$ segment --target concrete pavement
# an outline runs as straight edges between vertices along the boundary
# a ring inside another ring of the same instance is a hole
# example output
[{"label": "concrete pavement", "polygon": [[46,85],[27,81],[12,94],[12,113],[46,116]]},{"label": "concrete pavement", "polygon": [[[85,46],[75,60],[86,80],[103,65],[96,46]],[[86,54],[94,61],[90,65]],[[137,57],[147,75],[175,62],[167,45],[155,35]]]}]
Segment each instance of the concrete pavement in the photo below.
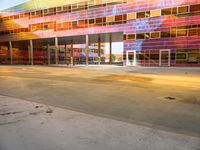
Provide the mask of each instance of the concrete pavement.
[{"label": "concrete pavement", "polygon": [[[187,149],[198,149],[200,130],[200,92],[200,80],[198,72],[198,69],[193,72],[193,70],[186,74],[175,73],[180,71],[173,69],[172,73],[170,73],[170,67],[167,73],[163,75],[159,69],[154,69],[154,72],[144,70],[140,72],[130,68],[127,70],[123,68],[111,67],[106,67],[94,68],[88,67],[86,68],[82,67],[68,68],[29,66],[0,66],[0,95],[8,97],[21,99],[32,102],[36,102],[44,104],[58,107],[95,116],[103,117],[109,119],[106,121],[115,120],[130,123],[133,125],[151,129],[155,131],[155,132],[160,131],[170,134],[175,134],[180,135],[181,138],[197,138],[197,142],[193,146]],[[155,150],[155,145],[152,145],[154,149]],[[141,149],[145,149],[143,146]],[[181,149],[179,146],[177,149]]]},{"label": "concrete pavement", "polygon": [[[160,130],[155,127],[147,127],[114,120],[72,111],[42,104],[31,102],[5,96],[0,96],[0,149],[3,150],[199,150],[200,144],[200,138],[166,131]],[[52,109],[52,113],[46,113],[47,109]]]}]

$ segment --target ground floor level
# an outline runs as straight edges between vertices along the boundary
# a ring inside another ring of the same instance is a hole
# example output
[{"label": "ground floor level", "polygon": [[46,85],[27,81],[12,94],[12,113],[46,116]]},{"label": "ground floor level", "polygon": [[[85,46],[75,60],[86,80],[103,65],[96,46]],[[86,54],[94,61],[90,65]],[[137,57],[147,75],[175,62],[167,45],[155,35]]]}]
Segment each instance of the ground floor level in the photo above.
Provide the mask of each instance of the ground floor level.
[{"label": "ground floor level", "polygon": [[168,49],[162,49],[160,50],[143,50],[139,51],[135,50],[130,50],[126,51],[126,65],[129,66],[200,66],[200,49],[178,49],[174,50]]},{"label": "ground floor level", "polygon": [[[200,49],[186,49],[176,50],[164,49],[162,50],[144,50],[140,51],[134,50],[129,50],[122,54],[117,57],[114,55],[111,56],[112,62],[114,64],[120,64],[126,66],[200,66]],[[57,52],[53,49],[50,49],[49,57],[47,50],[38,48],[33,51],[33,58],[34,58],[32,63],[35,65],[61,64],[68,64],[66,65],[73,64],[73,65],[80,64],[86,64],[86,57],[84,54],[80,54],[85,50],[78,48],[73,49],[75,55],[71,56],[70,50],[59,49]],[[28,50],[17,50],[16,48],[13,52],[12,64],[23,64],[27,65],[31,64],[31,59],[30,61]],[[103,55],[103,50],[100,57],[98,57],[98,52],[95,50],[91,50],[94,52],[88,58],[88,64],[104,64],[109,63],[107,58],[110,56]],[[11,64],[9,55],[9,51],[5,49],[0,49],[0,64]],[[118,61],[114,61],[115,58]]]},{"label": "ground floor level", "polygon": [[114,34],[92,35],[94,36],[89,35],[69,38],[63,37],[57,38],[43,39],[22,41],[18,41],[0,42],[0,64],[10,64],[41,65],[62,64],[73,65],[80,64],[84,64],[88,65],[93,64],[99,64],[99,65],[108,63],[111,64],[120,64],[126,66],[196,66],[200,67],[200,48],[197,46],[195,49],[194,47],[190,48],[162,49],[158,48],[152,49],[148,49],[140,47],[142,49],[138,50],[132,48],[127,50],[124,46],[125,43],[122,38],[122,34],[112,33]]}]

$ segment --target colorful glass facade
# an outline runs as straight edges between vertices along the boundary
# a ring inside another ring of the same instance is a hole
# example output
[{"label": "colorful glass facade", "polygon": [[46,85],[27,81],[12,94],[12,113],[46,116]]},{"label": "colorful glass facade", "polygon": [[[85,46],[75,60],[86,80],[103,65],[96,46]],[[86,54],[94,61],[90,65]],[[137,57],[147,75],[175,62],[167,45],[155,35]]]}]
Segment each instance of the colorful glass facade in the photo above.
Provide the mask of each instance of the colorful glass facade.
[{"label": "colorful glass facade", "polygon": [[[88,60],[105,62],[103,47],[99,44],[93,48],[93,52],[85,50],[79,50],[77,55],[73,49],[73,42],[81,39],[80,44],[85,44],[81,41],[85,38],[73,38],[86,35],[90,36],[94,35],[100,38],[100,42],[98,39],[93,43],[106,42],[104,35],[115,35],[112,33],[121,33],[123,39],[116,42],[123,41],[124,45],[123,52],[123,63],[128,65],[135,64],[143,66],[200,66],[200,0],[92,0],[86,1],[80,0],[71,2],[66,0],[52,1],[47,4],[45,1],[33,0],[33,1],[8,9],[1,13],[0,28],[0,64],[8,64],[11,62],[15,64],[30,64],[33,58],[32,64],[48,64],[50,60],[53,63],[62,63],[72,63],[71,59],[81,59],[78,61],[83,61]],[[84,49],[91,49],[88,44]],[[80,57],[75,58],[78,54]],[[85,58],[87,56],[90,58]],[[86,38],[85,43],[87,42]]]}]

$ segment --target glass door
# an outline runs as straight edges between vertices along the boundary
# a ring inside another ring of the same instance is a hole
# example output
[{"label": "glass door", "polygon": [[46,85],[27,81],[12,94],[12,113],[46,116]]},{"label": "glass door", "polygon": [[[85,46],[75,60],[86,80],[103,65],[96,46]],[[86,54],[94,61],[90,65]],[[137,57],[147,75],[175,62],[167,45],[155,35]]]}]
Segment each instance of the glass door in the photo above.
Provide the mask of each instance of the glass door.
[{"label": "glass door", "polygon": [[170,50],[160,50],[160,61],[159,62],[160,66],[170,66]]},{"label": "glass door", "polygon": [[126,66],[136,66],[136,51],[134,50],[130,50],[126,51]]}]

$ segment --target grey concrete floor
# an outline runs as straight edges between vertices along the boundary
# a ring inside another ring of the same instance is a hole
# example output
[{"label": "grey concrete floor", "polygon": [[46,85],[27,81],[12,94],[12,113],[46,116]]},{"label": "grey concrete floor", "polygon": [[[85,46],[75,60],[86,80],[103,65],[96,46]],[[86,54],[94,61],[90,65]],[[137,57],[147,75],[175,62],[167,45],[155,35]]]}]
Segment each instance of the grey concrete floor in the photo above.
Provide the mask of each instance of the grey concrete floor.
[{"label": "grey concrete floor", "polygon": [[[160,130],[154,127],[148,127],[137,125],[115,120],[77,112],[64,109],[60,109],[60,108],[22,100],[6,96],[0,96],[0,149],[3,150],[173,150],[199,150],[200,144],[200,139],[197,137]],[[51,113],[46,113],[47,110],[52,110]]]},{"label": "grey concrete floor", "polygon": [[47,105],[55,106],[75,111],[125,122],[141,126],[152,127],[152,128],[169,132],[190,136],[199,137],[200,133],[200,75],[199,68],[188,69],[176,68],[142,68],[106,67],[77,67],[69,68],[65,67],[15,66],[0,66],[0,95],[5,96],[22,99],[28,101],[41,103]]}]

